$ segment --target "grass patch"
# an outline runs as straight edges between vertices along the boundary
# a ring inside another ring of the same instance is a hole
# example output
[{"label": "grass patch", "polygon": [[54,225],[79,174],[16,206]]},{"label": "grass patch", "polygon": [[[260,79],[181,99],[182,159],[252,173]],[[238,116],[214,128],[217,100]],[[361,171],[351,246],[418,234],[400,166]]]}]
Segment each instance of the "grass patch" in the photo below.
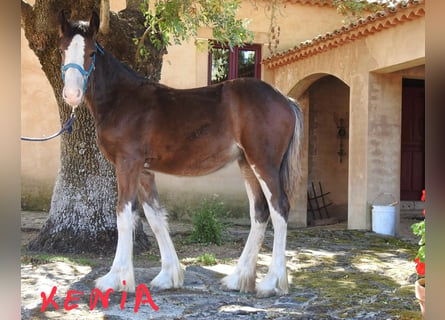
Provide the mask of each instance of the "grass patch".
[{"label": "grass patch", "polygon": [[420,306],[418,311],[414,310],[405,310],[390,312],[395,318],[406,320],[422,320],[421,312],[420,311]]},{"label": "grass patch", "polygon": [[417,316],[420,312],[416,312],[416,306],[414,302],[414,293],[411,286],[402,287],[390,278],[382,274],[344,271],[322,270],[309,272],[300,271],[292,273],[292,280],[297,290],[305,290],[305,292],[312,292],[318,296],[318,301],[313,301],[314,306],[344,305],[344,315],[339,314],[339,316],[350,319],[360,315],[377,313],[383,310],[390,314],[399,315],[403,312],[405,317],[400,319],[418,319]]},{"label": "grass patch", "polygon": [[201,206],[193,210],[192,211],[192,219],[193,229],[190,236],[190,242],[204,244],[214,244],[221,245],[222,239],[223,223],[219,219],[219,217],[228,216],[229,212],[224,207],[222,202],[214,200],[212,201],[204,200]]},{"label": "grass patch", "polygon": [[57,255],[41,254],[37,254],[35,255],[25,255],[21,256],[21,264],[30,264],[34,266],[50,263],[57,262],[62,262],[80,265],[93,267],[97,265],[96,262],[88,258],[78,257],[80,258],[75,258]]},{"label": "grass patch", "polygon": [[181,263],[185,265],[193,265],[208,266],[215,265],[218,263],[216,257],[214,253],[204,253],[197,257],[191,258],[193,257],[185,258],[181,259]]},{"label": "grass patch", "polygon": [[214,253],[205,253],[201,255],[197,258],[197,259],[199,263],[206,266],[215,265],[217,264],[216,258]]}]

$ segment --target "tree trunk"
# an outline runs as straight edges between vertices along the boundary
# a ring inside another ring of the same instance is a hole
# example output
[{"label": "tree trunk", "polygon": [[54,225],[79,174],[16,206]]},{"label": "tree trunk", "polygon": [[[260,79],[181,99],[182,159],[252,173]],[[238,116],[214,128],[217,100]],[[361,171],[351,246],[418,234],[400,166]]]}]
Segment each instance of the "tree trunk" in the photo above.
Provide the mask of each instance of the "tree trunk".
[{"label": "tree trunk", "polygon": [[[49,216],[37,237],[29,245],[29,249],[55,252],[102,252],[114,252],[117,241],[117,236],[115,210],[117,191],[114,169],[98,149],[94,124],[91,116],[85,105],[80,105],[76,110],[76,119],[73,126],[73,133],[61,135],[61,164],[54,188]],[[31,6],[22,1],[21,21],[31,49],[35,52],[54,91],[59,107],[61,123],[65,122],[72,109],[63,102],[61,95],[63,84],[60,71],[61,59],[58,49],[58,28],[55,18],[60,9],[71,9],[71,19],[89,20],[92,10],[99,12],[100,1],[86,0],[66,1],[54,0],[36,0],[35,5]],[[132,38],[140,38],[144,31],[142,14],[137,10],[123,10],[117,14],[110,12],[110,32],[105,35],[99,34],[98,40],[102,46],[113,53],[116,57],[153,81],[159,81],[164,50],[159,51],[146,44],[150,50],[149,61],[140,61],[136,64],[135,53],[136,47]],[[149,248],[148,240],[142,230],[142,224],[138,222],[135,232],[135,252]]]}]

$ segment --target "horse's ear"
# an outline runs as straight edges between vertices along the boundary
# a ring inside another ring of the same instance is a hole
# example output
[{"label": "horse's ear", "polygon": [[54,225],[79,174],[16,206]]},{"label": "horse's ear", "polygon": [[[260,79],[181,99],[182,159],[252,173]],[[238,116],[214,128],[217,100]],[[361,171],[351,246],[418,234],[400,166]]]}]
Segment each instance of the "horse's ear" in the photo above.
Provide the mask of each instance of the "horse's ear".
[{"label": "horse's ear", "polygon": [[89,25],[89,31],[92,36],[95,36],[97,33],[99,29],[100,22],[99,15],[94,11],[93,10]]},{"label": "horse's ear", "polygon": [[69,30],[70,26],[65,14],[65,12],[63,9],[59,11],[58,16],[59,32],[59,36],[62,36]]}]

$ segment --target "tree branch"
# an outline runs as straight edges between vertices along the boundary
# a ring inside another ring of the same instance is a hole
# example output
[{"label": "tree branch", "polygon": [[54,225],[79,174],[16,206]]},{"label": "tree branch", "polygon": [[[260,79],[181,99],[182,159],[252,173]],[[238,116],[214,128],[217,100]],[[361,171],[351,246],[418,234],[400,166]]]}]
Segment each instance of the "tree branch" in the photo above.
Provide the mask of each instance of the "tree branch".
[{"label": "tree branch", "polygon": [[144,32],[141,38],[138,43],[136,50],[135,59],[135,61],[138,61],[139,54],[140,50],[142,47],[146,38],[149,33],[151,29],[151,26],[148,26]]},{"label": "tree branch", "polygon": [[26,24],[26,20],[32,13],[33,7],[28,3],[22,0],[21,3],[21,28],[24,28]]},{"label": "tree branch", "polygon": [[101,0],[100,11],[100,26],[99,28],[100,32],[104,34],[108,34],[110,27],[109,28],[110,22],[110,4],[109,0]]}]

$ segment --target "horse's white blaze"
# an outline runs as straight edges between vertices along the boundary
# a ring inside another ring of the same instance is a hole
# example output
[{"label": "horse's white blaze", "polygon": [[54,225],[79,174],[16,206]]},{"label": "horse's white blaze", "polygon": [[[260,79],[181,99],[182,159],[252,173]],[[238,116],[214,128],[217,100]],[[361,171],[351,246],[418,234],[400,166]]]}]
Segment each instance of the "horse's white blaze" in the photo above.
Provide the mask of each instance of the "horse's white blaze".
[{"label": "horse's white blaze", "polygon": [[[118,240],[116,252],[112,267],[106,275],[96,280],[96,287],[103,291],[105,291],[110,288],[119,291],[125,290],[132,292],[135,290],[135,283],[132,259],[133,243],[133,216],[131,203],[129,202],[124,207],[123,211],[117,214],[117,220]],[[125,280],[125,286],[123,283]]]},{"label": "horse's white blaze", "polygon": [[255,202],[254,195],[250,186],[246,180],[245,184],[247,193],[249,200],[251,227],[247,241],[237,264],[235,271],[230,275],[222,279],[222,283],[224,287],[230,290],[239,290],[242,292],[252,291],[255,289],[256,265],[258,253],[264,238],[264,235],[267,223],[259,223],[255,218]]},{"label": "horse's white blaze", "polygon": [[[64,87],[62,92],[64,100],[69,104],[74,107],[80,104],[82,100],[83,91],[84,79],[80,71],[74,68],[68,68],[65,72],[65,82]],[[72,39],[71,43],[65,51],[65,57],[64,64],[74,63],[84,68],[84,58],[85,42],[84,38],[80,35],[75,35]]]},{"label": "horse's white blaze", "polygon": [[169,234],[168,225],[166,214],[155,202],[154,206],[156,209],[144,202],[142,205],[146,217],[150,226],[156,237],[161,255],[161,272],[151,281],[151,285],[158,288],[165,289],[182,287],[184,279],[183,270],[182,270],[172,241]]}]

